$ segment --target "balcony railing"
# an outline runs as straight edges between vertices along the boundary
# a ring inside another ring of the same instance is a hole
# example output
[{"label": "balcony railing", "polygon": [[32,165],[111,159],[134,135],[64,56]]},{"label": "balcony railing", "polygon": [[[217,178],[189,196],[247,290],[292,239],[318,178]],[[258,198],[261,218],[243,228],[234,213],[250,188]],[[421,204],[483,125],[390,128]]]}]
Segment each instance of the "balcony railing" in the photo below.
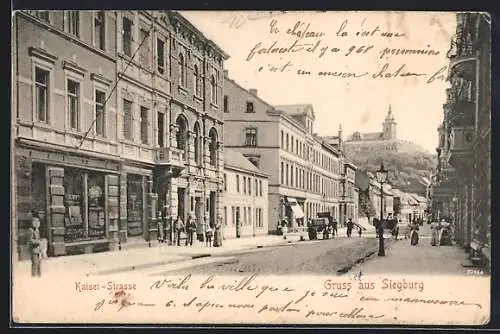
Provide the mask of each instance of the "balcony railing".
[{"label": "balcony railing", "polygon": [[450,94],[449,108],[447,108],[445,116],[446,128],[451,129],[452,127],[471,126],[475,124],[475,95],[474,82],[461,79],[456,79],[460,81],[454,88],[454,94]]},{"label": "balcony railing", "polygon": [[476,50],[474,40],[474,33],[475,27],[468,17],[464,19],[464,21],[459,23],[456,34],[452,39],[450,48],[447,55],[450,60],[451,75],[456,75],[470,80],[474,78],[475,74],[476,56]]},{"label": "balcony railing", "polygon": [[474,136],[474,126],[456,126],[451,128],[450,139],[450,147],[448,153],[448,163],[455,168],[464,166],[461,162],[469,163],[470,161],[473,148]]},{"label": "balcony railing", "polygon": [[156,148],[154,153],[155,163],[162,165],[170,165],[184,168],[185,164],[185,159],[183,150],[177,148],[167,147],[159,147],[161,148]]}]

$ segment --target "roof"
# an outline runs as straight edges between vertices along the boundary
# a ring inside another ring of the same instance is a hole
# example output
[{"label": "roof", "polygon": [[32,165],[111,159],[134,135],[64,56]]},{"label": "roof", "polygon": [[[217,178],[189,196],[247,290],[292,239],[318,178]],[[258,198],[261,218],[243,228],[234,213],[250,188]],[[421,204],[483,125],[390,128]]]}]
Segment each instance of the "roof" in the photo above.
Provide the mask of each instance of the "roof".
[{"label": "roof", "polygon": [[292,104],[290,105],[279,105],[275,106],[276,109],[281,110],[288,114],[292,116],[296,115],[309,114],[314,120],[315,118],[314,112],[313,110],[313,106],[310,104]]},{"label": "roof", "polygon": [[373,132],[371,133],[362,133],[361,135],[361,139],[364,140],[374,140],[378,139],[383,138],[383,132]]},{"label": "roof", "polygon": [[246,171],[250,173],[258,173],[261,175],[266,175],[244,156],[239,152],[234,150],[228,149],[224,149],[224,161],[225,167],[231,167]]},{"label": "roof", "polygon": [[[379,132],[363,133],[356,132],[352,134],[346,139],[349,141],[359,141],[376,140],[383,139],[383,132]],[[358,133],[359,135],[359,140],[358,137]]]}]

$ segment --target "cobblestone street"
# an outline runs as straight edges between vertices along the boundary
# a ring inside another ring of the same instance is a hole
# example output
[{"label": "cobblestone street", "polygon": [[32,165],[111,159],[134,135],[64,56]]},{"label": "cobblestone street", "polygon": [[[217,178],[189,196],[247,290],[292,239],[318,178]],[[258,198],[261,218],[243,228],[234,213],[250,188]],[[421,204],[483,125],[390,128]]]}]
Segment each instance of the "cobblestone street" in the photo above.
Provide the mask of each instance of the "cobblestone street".
[{"label": "cobblestone street", "polygon": [[215,274],[241,274],[254,273],[280,275],[287,274],[291,275],[296,274],[306,275],[325,274],[337,274],[338,270],[366,255],[366,253],[377,249],[378,240],[371,238],[342,238],[328,240],[310,241],[279,246],[261,250],[238,254],[237,256],[220,258],[217,262],[217,257],[205,260],[207,263],[196,265],[186,269],[179,270],[175,268],[167,269],[156,268],[150,271],[149,275],[171,275],[188,273],[201,274],[209,272]]}]

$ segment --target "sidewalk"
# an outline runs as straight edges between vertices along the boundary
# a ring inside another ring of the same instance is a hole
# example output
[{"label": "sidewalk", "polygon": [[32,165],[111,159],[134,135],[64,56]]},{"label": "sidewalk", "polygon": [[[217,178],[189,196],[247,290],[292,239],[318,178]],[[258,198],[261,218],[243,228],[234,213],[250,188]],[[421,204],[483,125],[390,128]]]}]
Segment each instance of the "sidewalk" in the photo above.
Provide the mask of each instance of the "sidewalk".
[{"label": "sidewalk", "polygon": [[[119,251],[111,251],[99,253],[57,257],[45,259],[42,264],[42,275],[59,273],[71,273],[75,275],[87,275],[112,273],[162,265],[175,262],[180,262],[202,257],[215,256],[221,256],[225,254],[265,247],[276,246],[293,242],[299,242],[300,234],[290,234],[285,241],[282,236],[270,235],[224,240],[222,247],[207,247],[201,242],[196,242],[191,246],[169,246],[165,244],[155,244],[151,247],[135,248]],[[19,276],[30,275],[31,262],[27,260],[14,263],[13,268],[14,275]]]},{"label": "sidewalk", "polygon": [[392,243],[392,246],[387,248],[385,257],[375,257],[355,268],[364,274],[382,274],[399,273],[421,275],[465,275],[468,271],[460,265],[468,256],[463,250],[456,246],[446,246],[434,247],[430,245],[430,238],[422,237],[417,246],[411,246],[409,240],[401,239]]}]

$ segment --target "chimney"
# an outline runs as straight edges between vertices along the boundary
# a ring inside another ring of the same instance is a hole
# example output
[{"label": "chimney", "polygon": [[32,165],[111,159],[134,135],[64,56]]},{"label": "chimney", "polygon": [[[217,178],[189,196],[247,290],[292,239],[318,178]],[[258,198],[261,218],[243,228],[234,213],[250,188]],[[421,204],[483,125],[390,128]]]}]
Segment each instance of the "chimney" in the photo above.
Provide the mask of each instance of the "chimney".
[{"label": "chimney", "polygon": [[223,70],[223,73],[225,77],[228,77],[228,70]]},{"label": "chimney", "polygon": [[257,89],[249,89],[249,92],[254,95],[257,96],[257,91],[258,93]]}]

